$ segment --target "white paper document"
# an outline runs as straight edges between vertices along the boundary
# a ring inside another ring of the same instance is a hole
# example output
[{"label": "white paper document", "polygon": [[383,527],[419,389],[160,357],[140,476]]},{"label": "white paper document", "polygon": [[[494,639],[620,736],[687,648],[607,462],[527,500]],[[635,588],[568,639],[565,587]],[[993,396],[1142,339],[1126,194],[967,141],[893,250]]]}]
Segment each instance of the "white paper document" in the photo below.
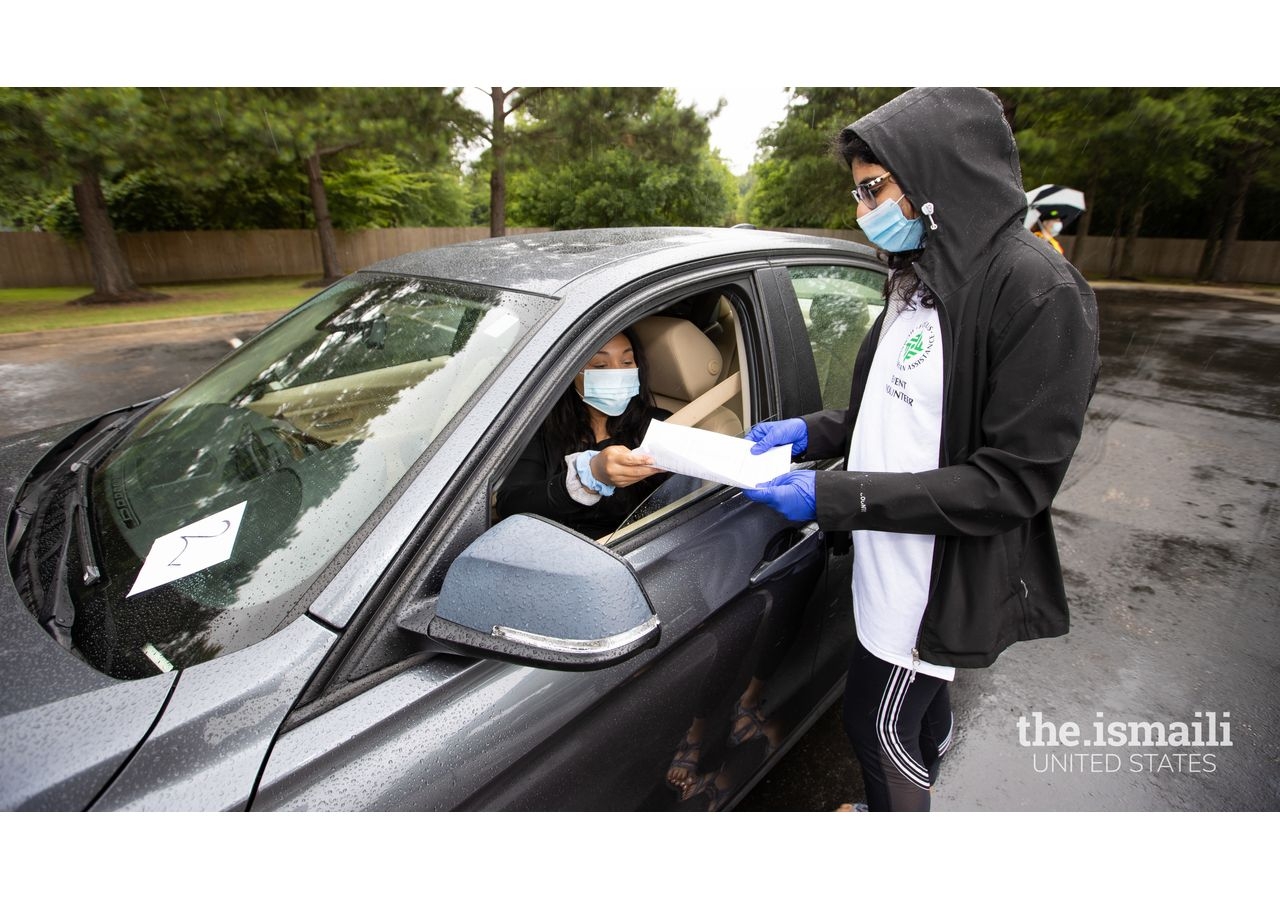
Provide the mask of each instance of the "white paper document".
[{"label": "white paper document", "polygon": [[757,455],[751,453],[752,441],[689,427],[653,420],[638,450],[653,457],[655,466],[673,472],[742,488],[755,487],[789,471],[791,463],[791,444],[779,446]]},{"label": "white paper document", "polygon": [[155,539],[146,559],[128,595],[132,596],[225,561],[230,558],[246,506],[246,501]]}]

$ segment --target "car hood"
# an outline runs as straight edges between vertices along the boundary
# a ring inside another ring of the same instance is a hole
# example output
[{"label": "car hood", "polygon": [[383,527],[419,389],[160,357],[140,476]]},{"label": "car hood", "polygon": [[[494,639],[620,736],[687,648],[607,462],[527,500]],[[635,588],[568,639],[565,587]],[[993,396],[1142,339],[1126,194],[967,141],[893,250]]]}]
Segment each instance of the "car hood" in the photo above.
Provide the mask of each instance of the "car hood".
[{"label": "car hood", "polygon": [[[6,686],[0,693],[0,809],[84,809],[102,791],[154,723],[176,679],[175,672],[129,682],[118,681],[98,672],[59,645],[40,627],[20,596],[7,561],[0,579],[0,682]],[[0,503],[7,523],[17,491],[41,458],[83,425],[74,424],[0,440]]]}]

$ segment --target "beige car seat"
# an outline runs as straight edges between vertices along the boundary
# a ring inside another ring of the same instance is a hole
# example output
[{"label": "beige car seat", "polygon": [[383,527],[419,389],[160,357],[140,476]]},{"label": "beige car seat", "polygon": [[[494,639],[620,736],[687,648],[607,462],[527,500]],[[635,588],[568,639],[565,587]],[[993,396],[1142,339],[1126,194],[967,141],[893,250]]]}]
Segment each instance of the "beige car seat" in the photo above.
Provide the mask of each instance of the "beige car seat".
[{"label": "beige car seat", "polygon": [[[710,339],[689,320],[663,316],[652,316],[635,323],[633,328],[643,348],[648,368],[647,380],[657,405],[673,413],[712,389],[725,375],[721,353]],[[693,425],[699,428],[738,437],[743,431],[740,417],[724,406],[717,406]]]},{"label": "beige car seat", "polygon": [[[722,295],[718,300],[716,320],[704,331],[720,351],[723,364],[722,378],[727,378],[739,371],[738,358],[738,338],[734,313],[728,299]],[[724,405],[742,421],[742,394],[738,393]]]}]

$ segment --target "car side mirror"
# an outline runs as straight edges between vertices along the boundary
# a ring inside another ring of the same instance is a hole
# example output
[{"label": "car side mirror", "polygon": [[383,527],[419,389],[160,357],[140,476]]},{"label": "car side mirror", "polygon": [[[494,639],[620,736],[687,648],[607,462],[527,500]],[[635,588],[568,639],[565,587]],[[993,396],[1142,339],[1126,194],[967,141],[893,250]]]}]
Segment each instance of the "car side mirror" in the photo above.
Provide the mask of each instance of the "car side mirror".
[{"label": "car side mirror", "polygon": [[541,668],[579,670],[602,668],[628,660],[659,641],[661,625],[637,576],[625,559],[586,537],[549,520],[524,514],[505,518],[468,546],[451,564],[433,610],[428,604],[406,612],[397,624],[463,653],[506,660]]}]

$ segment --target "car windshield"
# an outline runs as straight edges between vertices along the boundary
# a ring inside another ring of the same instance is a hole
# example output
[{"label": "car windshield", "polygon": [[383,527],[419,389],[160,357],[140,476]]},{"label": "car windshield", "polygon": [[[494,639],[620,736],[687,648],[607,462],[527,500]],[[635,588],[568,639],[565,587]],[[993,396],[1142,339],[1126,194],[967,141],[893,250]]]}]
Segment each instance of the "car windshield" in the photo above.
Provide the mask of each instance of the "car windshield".
[{"label": "car windshield", "polygon": [[117,677],[139,677],[197,663],[258,641],[299,616],[308,587],[510,352],[548,305],[543,299],[481,287],[385,275],[358,275],[344,280],[307,302],[147,415],[94,473],[92,499],[103,578],[91,587],[72,586],[76,597],[75,646],[93,665]]}]

